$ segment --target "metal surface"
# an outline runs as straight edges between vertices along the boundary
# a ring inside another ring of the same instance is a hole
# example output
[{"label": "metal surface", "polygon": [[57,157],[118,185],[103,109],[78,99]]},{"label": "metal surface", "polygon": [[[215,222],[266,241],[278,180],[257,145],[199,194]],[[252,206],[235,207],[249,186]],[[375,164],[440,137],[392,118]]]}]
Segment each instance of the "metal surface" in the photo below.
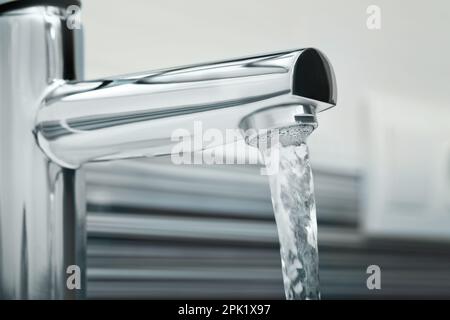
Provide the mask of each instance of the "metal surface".
[{"label": "metal surface", "polygon": [[[264,120],[264,129],[283,127],[296,124],[296,116],[315,114],[334,105],[336,88],[330,65],[318,51],[313,49],[297,50],[229,61],[171,69],[103,80],[77,83],[64,83],[47,96],[45,103],[37,115],[36,131],[39,145],[52,160],[65,167],[76,168],[88,161],[109,160],[136,157],[170,155],[172,147],[180,142],[171,138],[176,129],[186,129],[192,140],[190,152],[196,150],[194,121],[201,121],[203,132],[209,129],[220,130],[224,137],[226,129],[238,129],[243,118],[253,118],[263,109]],[[246,125],[252,121],[246,121],[243,129],[262,129],[260,124],[253,127]],[[318,68],[310,71],[310,65],[320,59]],[[302,58],[313,53],[314,58]]]},{"label": "metal surface", "polygon": [[51,6],[56,7],[63,8],[67,7],[71,5],[75,5],[80,6],[81,4],[80,0],[0,0],[0,11],[8,11],[20,9],[33,6]]},{"label": "metal surface", "polygon": [[[194,139],[193,121],[202,120],[203,129],[211,128],[220,130],[258,128],[263,124],[269,128],[291,126],[301,122],[298,117],[310,116],[335,105],[336,89],[332,69],[325,57],[315,49],[303,49],[240,59],[86,82],[73,82],[81,76],[81,30],[71,30],[65,23],[65,13],[63,8],[44,6],[42,2],[35,2],[37,6],[2,12],[0,16],[0,131],[0,293],[3,298],[49,298],[68,299],[84,297],[86,292],[85,262],[86,246],[84,179],[81,167],[85,162],[170,154],[174,142],[170,139],[174,129],[186,128]],[[66,270],[69,265],[77,265],[82,269],[81,290],[69,290],[66,284],[67,275]],[[250,120],[262,110],[263,116]]]},{"label": "metal surface", "polygon": [[[278,239],[267,178],[259,174],[260,166],[242,165],[209,165],[183,166],[171,164],[170,158],[163,157],[156,159],[130,160],[90,164],[85,167],[86,173],[88,211],[87,215],[88,237],[88,298],[269,298],[282,299],[284,295],[279,254]],[[350,237],[356,230],[349,228],[351,221],[355,227],[358,207],[357,193],[360,186],[357,177],[319,170],[315,172],[316,197],[320,204],[318,214],[321,234],[327,247],[319,252],[327,257],[334,250],[344,250],[345,236],[329,238],[328,228],[322,229],[324,223],[333,223],[335,228],[340,225],[350,230],[346,233]]]},{"label": "metal surface", "polygon": [[[173,165],[169,159],[159,158],[90,164],[86,166],[88,247],[87,268],[88,280],[87,297],[97,299],[111,298],[226,299],[284,299],[277,233],[267,179],[259,174],[259,166],[222,165],[188,166]],[[448,299],[450,295],[450,251],[448,243],[392,239],[369,239],[357,225],[363,209],[363,192],[364,176],[325,169],[315,166],[314,173],[319,239],[321,294],[323,299],[380,299],[431,298]],[[368,276],[367,267],[374,264],[379,265],[382,271],[381,290],[368,290],[366,285]]]},{"label": "metal surface", "polygon": [[74,298],[79,292],[66,290],[65,281],[66,275],[65,266],[75,264],[84,267],[84,208],[81,178],[82,172],[64,169],[49,161],[37,146],[33,133],[35,116],[43,98],[47,94],[55,79],[63,78],[68,70],[76,70],[74,53],[64,49],[68,41],[73,41],[73,34],[62,27],[61,13],[59,9],[48,7],[22,9],[1,14],[0,19],[0,191],[0,297],[14,299],[35,298]]}]

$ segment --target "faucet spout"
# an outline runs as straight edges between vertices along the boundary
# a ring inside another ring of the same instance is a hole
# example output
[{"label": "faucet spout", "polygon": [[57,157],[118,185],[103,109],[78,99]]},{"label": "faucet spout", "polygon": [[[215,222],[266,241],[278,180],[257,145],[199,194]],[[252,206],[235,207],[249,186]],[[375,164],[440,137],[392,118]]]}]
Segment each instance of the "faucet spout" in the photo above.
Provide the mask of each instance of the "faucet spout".
[{"label": "faucet spout", "polygon": [[36,118],[35,133],[39,146],[50,159],[63,167],[75,169],[87,162],[170,154],[175,141],[171,139],[172,133],[179,128],[191,130],[193,121],[201,121],[204,129],[212,128],[222,130],[230,129],[269,128],[289,126],[311,118],[315,122],[315,114],[336,104],[336,86],[332,68],[325,56],[317,50],[309,48],[221,62],[197,65],[84,82],[63,82],[45,98]]}]

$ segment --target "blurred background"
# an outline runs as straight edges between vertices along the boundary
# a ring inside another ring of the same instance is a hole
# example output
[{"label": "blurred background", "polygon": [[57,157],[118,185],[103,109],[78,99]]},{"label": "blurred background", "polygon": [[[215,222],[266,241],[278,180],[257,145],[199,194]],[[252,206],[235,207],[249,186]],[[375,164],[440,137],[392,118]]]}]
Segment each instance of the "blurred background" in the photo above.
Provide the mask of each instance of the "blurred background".
[{"label": "blurred background", "polygon": [[[322,298],[450,298],[450,61],[450,42],[446,41],[450,27],[450,2],[443,0],[424,1],[350,0],[340,1],[272,0],[220,1],[200,0],[144,1],[92,0],[83,2],[82,20],[84,24],[86,75],[88,79],[113,75],[230,58],[300,47],[317,47],[329,57],[335,69],[338,87],[338,107],[319,115],[319,126],[309,139],[316,191]],[[173,166],[170,159],[158,158],[91,165],[87,167],[88,191],[88,297],[96,298],[284,298],[278,243],[267,178],[259,174],[259,167],[247,165]],[[381,290],[368,290],[366,268],[374,264],[381,267]],[[367,9],[371,4],[380,8],[380,29],[369,29]]]}]

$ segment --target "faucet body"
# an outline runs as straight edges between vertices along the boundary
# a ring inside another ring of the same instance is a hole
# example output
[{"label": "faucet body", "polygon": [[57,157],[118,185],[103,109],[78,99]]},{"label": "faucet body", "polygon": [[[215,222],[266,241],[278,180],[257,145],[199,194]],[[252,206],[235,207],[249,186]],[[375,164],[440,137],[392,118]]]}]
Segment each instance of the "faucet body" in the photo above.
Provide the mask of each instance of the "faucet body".
[{"label": "faucet body", "polygon": [[[201,121],[205,129],[274,129],[298,124],[316,122],[316,113],[336,104],[336,89],[332,67],[323,55],[315,49],[301,49],[233,60],[116,77],[94,81],[82,81],[82,29],[68,29],[65,19],[64,5],[80,4],[76,1],[38,1],[34,6],[21,6],[18,0],[0,6],[0,298],[15,299],[65,299],[84,298],[86,293],[86,230],[83,164],[88,162],[165,155],[170,154],[174,143],[171,138],[173,131],[179,128],[190,129],[194,120]],[[68,266],[79,266],[81,289],[68,286]]]},{"label": "faucet body", "polygon": [[84,290],[66,290],[66,270],[68,265],[78,265],[85,280],[85,227],[82,170],[66,169],[50,161],[38,146],[34,135],[35,119],[43,100],[57,79],[81,80],[81,61],[77,51],[81,52],[81,40],[78,32],[66,28],[62,8],[55,6],[22,6],[17,2],[0,5],[0,194],[0,299],[38,299],[62,298],[69,299],[84,296]]}]

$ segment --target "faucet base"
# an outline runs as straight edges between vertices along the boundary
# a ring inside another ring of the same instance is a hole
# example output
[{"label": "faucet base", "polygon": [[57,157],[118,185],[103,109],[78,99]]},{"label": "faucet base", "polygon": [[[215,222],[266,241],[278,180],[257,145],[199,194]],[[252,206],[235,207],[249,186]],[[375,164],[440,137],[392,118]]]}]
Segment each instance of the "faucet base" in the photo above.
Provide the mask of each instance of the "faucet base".
[{"label": "faucet base", "polygon": [[[82,172],[62,168],[49,160],[37,145],[34,133],[35,116],[54,79],[62,79],[77,68],[73,65],[76,60],[67,48],[68,43],[73,40],[73,31],[67,29],[59,7],[39,6],[38,7],[16,8],[0,13],[0,69],[2,70],[0,80],[0,297],[6,299],[71,299],[83,297],[85,288],[85,244],[86,240],[84,222],[85,207]],[[79,265],[82,290],[69,290],[67,286],[67,268],[71,265]]]}]

